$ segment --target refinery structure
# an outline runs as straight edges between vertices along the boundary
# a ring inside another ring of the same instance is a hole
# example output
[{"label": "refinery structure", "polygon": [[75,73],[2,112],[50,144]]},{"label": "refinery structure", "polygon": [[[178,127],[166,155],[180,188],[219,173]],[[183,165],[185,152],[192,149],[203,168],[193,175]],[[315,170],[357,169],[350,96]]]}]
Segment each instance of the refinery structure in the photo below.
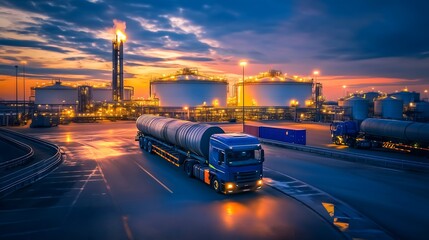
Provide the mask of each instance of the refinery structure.
[{"label": "refinery structure", "polygon": [[243,76],[239,81],[233,82],[224,77],[210,76],[199,72],[198,68],[185,67],[172,74],[164,74],[149,81],[149,99],[134,99],[134,88],[124,84],[124,47],[126,36],[119,30],[112,41],[112,77],[110,85],[71,84],[57,80],[50,85],[32,87],[31,102],[3,102],[0,106],[0,125],[9,125],[25,122],[31,118],[34,126],[54,125],[74,121],[78,122],[95,121],[105,119],[135,119],[142,114],[152,114],[194,121],[223,121],[264,120],[282,120],[328,122],[336,120],[351,120],[362,121],[368,117],[418,121],[429,121],[429,99],[420,100],[420,94],[406,90],[389,94],[378,92],[357,92],[340,99],[336,102],[326,102],[323,96],[322,84],[313,77],[305,77],[283,74],[281,70],[270,69],[255,76]]}]

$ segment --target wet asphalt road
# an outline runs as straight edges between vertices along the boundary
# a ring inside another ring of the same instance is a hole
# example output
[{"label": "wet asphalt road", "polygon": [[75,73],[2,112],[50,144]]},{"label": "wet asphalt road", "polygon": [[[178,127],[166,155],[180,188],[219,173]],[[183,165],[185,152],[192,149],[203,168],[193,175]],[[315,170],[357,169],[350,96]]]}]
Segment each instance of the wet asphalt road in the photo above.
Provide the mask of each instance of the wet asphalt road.
[{"label": "wet asphalt road", "polygon": [[[79,238],[114,239],[165,239],[174,238],[207,239],[232,238],[267,239],[340,239],[344,237],[340,231],[307,206],[285,194],[266,185],[260,192],[226,196],[217,194],[201,181],[187,178],[182,170],[159,158],[141,151],[134,140],[135,123],[112,123],[72,125],[49,129],[19,129],[61,145],[68,155],[64,164],[42,181],[0,200],[0,239],[13,239]],[[429,233],[426,227],[429,197],[428,175],[378,168],[346,162],[270,146],[264,146],[266,150],[265,166],[298,179],[323,191],[344,202],[374,221],[395,238],[406,239],[424,239]]]}]

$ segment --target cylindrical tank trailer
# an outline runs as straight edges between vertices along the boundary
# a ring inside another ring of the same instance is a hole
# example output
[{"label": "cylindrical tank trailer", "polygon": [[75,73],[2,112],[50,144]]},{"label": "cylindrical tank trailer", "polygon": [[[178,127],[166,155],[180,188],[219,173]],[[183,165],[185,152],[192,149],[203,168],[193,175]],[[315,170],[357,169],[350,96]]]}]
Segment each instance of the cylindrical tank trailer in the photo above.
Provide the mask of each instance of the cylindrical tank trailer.
[{"label": "cylindrical tank trailer", "polygon": [[214,134],[225,133],[222,129],[216,126],[212,126],[207,124],[197,123],[186,121],[167,118],[151,115],[142,115],[137,119],[136,124],[137,128],[144,134],[148,134],[171,144],[179,146],[185,149],[189,150],[198,155],[208,158],[210,136]]}]

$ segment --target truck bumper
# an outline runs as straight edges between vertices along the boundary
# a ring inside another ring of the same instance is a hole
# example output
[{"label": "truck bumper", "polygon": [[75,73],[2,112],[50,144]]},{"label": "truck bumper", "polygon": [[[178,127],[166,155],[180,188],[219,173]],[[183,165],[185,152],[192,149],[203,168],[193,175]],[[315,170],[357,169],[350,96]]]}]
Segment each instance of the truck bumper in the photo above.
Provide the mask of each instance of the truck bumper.
[{"label": "truck bumper", "polygon": [[224,183],[223,186],[223,190],[225,194],[236,193],[250,191],[255,191],[262,188],[263,182],[263,180],[261,179],[254,182],[238,183],[228,182]]}]

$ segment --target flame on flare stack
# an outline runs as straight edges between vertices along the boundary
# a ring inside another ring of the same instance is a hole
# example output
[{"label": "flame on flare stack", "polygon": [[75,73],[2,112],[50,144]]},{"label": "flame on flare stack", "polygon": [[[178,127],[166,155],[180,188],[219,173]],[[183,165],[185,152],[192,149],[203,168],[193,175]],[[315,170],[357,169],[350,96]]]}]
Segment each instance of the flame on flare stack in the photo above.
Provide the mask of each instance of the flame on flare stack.
[{"label": "flame on flare stack", "polygon": [[118,43],[121,42],[125,42],[126,38],[126,36],[121,30],[117,30],[116,33],[116,40]]},{"label": "flame on flare stack", "polygon": [[113,100],[118,102],[124,100],[124,91],[123,68],[123,46],[126,39],[126,35],[124,33],[126,27],[125,22],[122,22],[115,19],[114,21],[114,27],[116,34],[115,38],[112,42],[112,62],[113,68],[112,75],[112,90]]}]

